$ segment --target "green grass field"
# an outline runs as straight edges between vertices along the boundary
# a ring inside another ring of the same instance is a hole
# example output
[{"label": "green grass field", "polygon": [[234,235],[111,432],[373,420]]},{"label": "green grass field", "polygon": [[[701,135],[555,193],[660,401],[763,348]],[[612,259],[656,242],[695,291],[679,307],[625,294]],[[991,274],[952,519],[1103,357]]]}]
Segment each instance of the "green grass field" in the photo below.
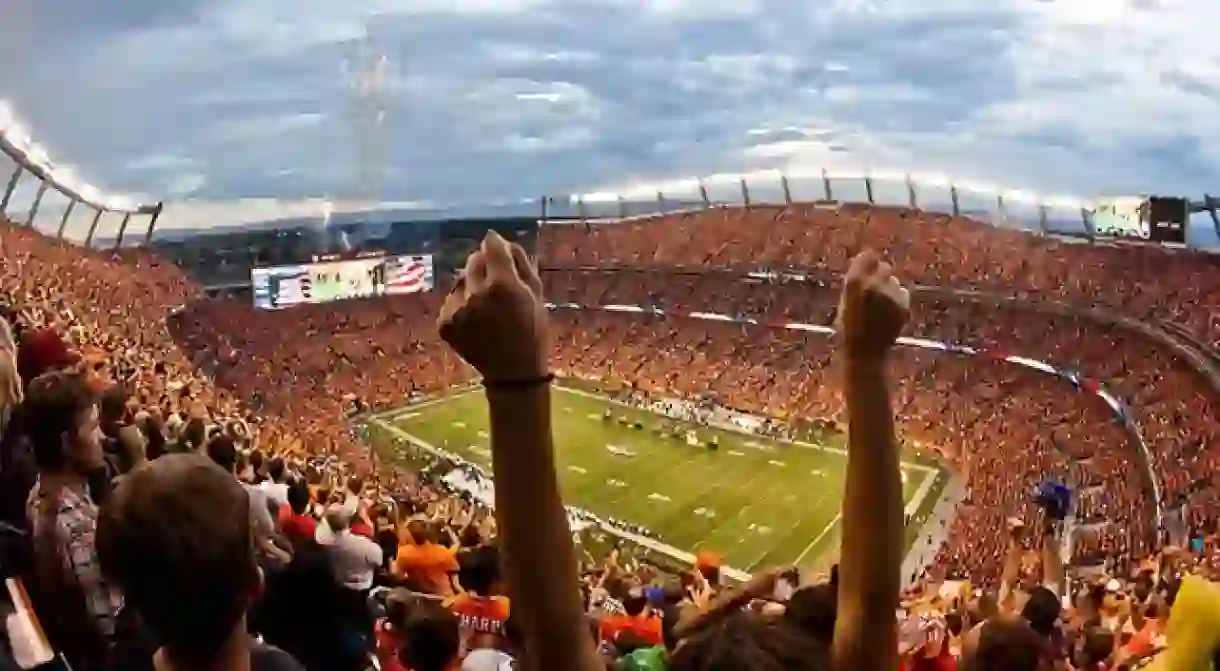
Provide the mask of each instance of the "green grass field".
[{"label": "green grass field", "polygon": [[[559,477],[565,504],[642,526],[657,534],[663,543],[690,554],[709,549],[721,555],[729,566],[745,571],[783,563],[824,569],[837,555],[839,515],[846,461],[843,445],[824,440],[820,446],[779,442],[734,432],[695,427],[700,446],[652,431],[663,419],[649,411],[626,407],[587,392],[558,387],[554,396],[553,419]],[[486,403],[480,392],[465,392],[387,413],[371,420],[384,428],[490,468]],[[938,470],[932,466],[903,463],[907,513],[916,517],[940,492]],[[713,436],[721,448],[711,452],[702,443]],[[620,416],[643,424],[643,430],[619,423]],[[614,417],[609,422],[603,417],[608,409]]]}]

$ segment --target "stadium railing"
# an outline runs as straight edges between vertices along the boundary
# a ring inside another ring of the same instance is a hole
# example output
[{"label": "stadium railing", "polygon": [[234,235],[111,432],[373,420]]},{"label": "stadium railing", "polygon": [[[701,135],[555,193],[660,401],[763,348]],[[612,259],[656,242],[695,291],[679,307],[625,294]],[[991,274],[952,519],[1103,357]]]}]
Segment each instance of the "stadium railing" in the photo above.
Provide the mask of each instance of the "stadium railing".
[{"label": "stadium railing", "polygon": [[11,111],[0,100],[0,216],[16,224],[33,228],[46,235],[92,246],[99,233],[106,235],[118,249],[134,219],[144,221],[146,225],[144,238],[147,242],[163,209],[163,203],[139,203],[130,198],[107,194],[76,176],[72,169],[58,164],[48,154],[13,117]]}]

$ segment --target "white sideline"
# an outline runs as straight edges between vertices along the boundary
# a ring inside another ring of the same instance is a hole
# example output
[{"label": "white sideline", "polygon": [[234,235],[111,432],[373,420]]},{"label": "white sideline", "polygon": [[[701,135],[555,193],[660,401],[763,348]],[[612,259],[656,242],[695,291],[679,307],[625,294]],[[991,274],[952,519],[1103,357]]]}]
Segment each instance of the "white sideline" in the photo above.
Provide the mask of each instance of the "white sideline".
[{"label": "white sideline", "polygon": [[[906,506],[904,510],[904,516],[912,516],[923,504],[936,480],[937,474],[927,474]],[[804,559],[823,538],[840,523],[842,516],[841,510],[835,517],[817,537],[811,541],[794,563],[799,566]]]}]

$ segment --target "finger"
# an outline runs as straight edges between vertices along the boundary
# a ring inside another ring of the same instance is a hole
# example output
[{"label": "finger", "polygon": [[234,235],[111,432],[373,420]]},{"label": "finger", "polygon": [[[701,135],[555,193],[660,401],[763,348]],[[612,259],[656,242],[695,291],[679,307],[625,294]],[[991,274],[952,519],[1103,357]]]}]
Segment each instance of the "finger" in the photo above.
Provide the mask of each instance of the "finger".
[{"label": "finger", "polygon": [[521,245],[514,243],[511,246],[512,258],[518,275],[522,278],[535,296],[540,298],[543,294],[543,289],[539,274],[536,268],[529,258]]},{"label": "finger", "polygon": [[482,242],[481,247],[486,264],[488,277],[490,281],[513,283],[518,277],[509,243],[494,230],[488,232]]},{"label": "finger", "polygon": [[888,282],[883,287],[882,292],[901,307],[908,310],[910,309],[910,292],[900,284],[896,278],[890,277]]}]

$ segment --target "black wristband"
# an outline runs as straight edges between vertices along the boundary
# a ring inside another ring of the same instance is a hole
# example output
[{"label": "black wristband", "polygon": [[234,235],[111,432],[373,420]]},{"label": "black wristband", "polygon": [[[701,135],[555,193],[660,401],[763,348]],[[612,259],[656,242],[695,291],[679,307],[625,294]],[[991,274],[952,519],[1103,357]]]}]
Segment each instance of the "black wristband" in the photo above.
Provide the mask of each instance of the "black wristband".
[{"label": "black wristband", "polygon": [[486,389],[507,390],[513,390],[526,389],[541,386],[549,385],[555,380],[555,376],[552,372],[543,376],[534,378],[514,379],[497,380],[483,379],[482,384]]}]

